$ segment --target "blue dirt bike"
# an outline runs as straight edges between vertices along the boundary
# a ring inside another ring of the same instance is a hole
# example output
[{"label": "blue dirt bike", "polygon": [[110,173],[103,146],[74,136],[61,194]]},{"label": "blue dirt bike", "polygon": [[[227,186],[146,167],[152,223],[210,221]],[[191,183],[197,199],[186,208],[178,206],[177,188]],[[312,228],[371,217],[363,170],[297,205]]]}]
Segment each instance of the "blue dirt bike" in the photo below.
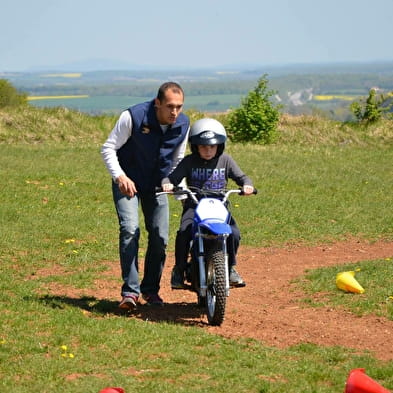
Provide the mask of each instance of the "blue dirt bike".
[{"label": "blue dirt bike", "polygon": [[[176,188],[171,194],[178,195],[187,195],[196,205],[192,229],[192,238],[190,256],[186,271],[186,280],[191,284],[185,288],[196,292],[198,297],[198,305],[206,307],[208,323],[217,326],[221,325],[225,318],[226,301],[230,291],[227,240],[232,232],[230,224],[231,215],[229,208],[229,195],[236,193],[242,195],[241,189],[235,189],[215,191],[191,188],[189,189]],[[258,193],[254,189],[254,194]]]}]

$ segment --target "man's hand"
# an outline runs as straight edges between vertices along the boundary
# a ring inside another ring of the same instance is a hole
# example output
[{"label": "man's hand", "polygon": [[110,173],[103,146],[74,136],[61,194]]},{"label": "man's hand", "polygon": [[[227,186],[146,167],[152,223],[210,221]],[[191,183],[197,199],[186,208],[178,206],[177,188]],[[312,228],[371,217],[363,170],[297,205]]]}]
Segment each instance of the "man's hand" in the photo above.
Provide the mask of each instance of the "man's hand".
[{"label": "man's hand", "polygon": [[130,197],[133,197],[137,192],[135,185],[135,183],[125,175],[120,175],[116,180],[117,183],[122,194],[126,195]]}]

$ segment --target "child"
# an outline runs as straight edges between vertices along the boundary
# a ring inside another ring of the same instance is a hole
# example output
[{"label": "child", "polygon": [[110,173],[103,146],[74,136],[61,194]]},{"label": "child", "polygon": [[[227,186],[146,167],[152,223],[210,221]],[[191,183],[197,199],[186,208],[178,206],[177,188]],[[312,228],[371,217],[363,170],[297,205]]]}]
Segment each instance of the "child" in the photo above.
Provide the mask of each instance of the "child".
[{"label": "child", "polygon": [[[241,187],[244,194],[249,195],[253,193],[254,189],[251,181],[242,171],[233,159],[224,152],[227,137],[225,129],[221,123],[214,119],[206,118],[195,122],[190,129],[189,140],[191,153],[184,158],[170,175],[162,180],[161,184],[164,191],[170,191],[185,178],[188,186],[209,190],[222,190],[226,188],[228,179],[232,179]],[[185,271],[191,238],[191,230],[193,221],[195,204],[188,198],[184,203],[180,227],[177,233],[175,247],[175,265],[172,271],[171,280],[171,289],[180,289],[184,288]],[[236,287],[243,287],[247,285],[235,269],[237,252],[240,240],[240,233],[234,219],[231,218],[232,235],[228,236],[228,256],[230,272],[230,285]]]}]

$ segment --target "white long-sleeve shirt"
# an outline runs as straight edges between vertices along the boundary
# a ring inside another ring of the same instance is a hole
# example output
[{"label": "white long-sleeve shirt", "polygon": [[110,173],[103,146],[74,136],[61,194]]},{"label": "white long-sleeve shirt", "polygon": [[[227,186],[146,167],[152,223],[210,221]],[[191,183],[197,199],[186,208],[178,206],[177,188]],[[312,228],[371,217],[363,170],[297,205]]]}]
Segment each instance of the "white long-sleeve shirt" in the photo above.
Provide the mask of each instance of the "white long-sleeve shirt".
[{"label": "white long-sleeve shirt", "polygon": [[[101,149],[101,154],[107,169],[114,181],[120,176],[125,174],[119,163],[117,152],[127,141],[130,138],[132,130],[132,118],[129,111],[125,110],[121,114],[110,134]],[[173,156],[170,173],[174,170],[183,157],[184,157],[187,145],[189,130],[188,130],[187,134],[183,141],[175,150]],[[160,125],[164,133],[168,126],[166,125]]]}]

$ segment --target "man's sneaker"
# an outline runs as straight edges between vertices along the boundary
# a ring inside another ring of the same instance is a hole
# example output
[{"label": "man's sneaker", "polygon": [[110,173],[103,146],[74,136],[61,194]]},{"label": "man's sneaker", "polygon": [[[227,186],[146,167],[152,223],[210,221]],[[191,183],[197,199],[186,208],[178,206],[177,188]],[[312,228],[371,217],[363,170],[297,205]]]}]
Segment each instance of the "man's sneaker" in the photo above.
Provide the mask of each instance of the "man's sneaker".
[{"label": "man's sneaker", "polygon": [[122,300],[119,305],[119,308],[125,310],[133,310],[137,307],[137,303],[138,297],[139,296],[133,295],[122,296]]},{"label": "man's sneaker", "polygon": [[184,272],[181,272],[179,268],[175,266],[172,271],[171,276],[171,288],[174,289],[184,289]]},{"label": "man's sneaker", "polygon": [[235,287],[242,287],[246,286],[246,284],[234,267],[231,267],[230,270],[230,276],[229,278],[230,286]]},{"label": "man's sneaker", "polygon": [[163,306],[163,301],[161,297],[157,294],[142,294],[142,298],[145,300],[147,305],[152,306]]}]

